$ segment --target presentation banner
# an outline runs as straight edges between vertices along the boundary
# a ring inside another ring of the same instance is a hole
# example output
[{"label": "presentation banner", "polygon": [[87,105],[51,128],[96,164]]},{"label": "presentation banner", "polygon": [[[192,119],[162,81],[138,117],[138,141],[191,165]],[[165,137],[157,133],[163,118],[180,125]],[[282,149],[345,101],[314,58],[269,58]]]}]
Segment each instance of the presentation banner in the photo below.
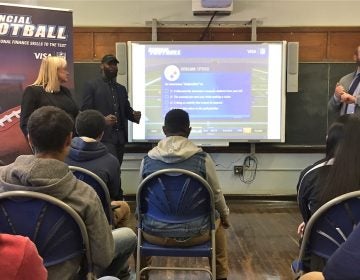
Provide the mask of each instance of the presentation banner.
[{"label": "presentation banner", "polygon": [[29,148],[26,141],[19,128],[19,122],[21,98],[25,87],[33,83],[37,76],[40,64],[42,59],[48,56],[61,56],[65,57],[68,63],[68,69],[70,73],[69,81],[66,85],[72,91],[74,87],[73,72],[73,26],[72,11],[41,7],[31,6],[23,6],[0,3],[0,108],[0,160],[6,163],[13,161],[17,155],[30,152]]}]

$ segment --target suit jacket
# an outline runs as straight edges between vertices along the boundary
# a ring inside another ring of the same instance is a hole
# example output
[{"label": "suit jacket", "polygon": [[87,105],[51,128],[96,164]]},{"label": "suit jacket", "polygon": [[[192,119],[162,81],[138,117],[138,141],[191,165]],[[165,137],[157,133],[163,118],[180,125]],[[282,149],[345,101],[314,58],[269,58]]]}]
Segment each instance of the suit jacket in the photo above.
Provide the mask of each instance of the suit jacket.
[{"label": "suit jacket", "polygon": [[[133,111],[134,111],[130,105],[126,88],[122,85],[114,81],[111,81],[103,77],[85,83],[81,106],[81,110],[92,109],[98,110],[100,112],[105,116],[111,114],[118,117],[118,124],[111,127],[107,126],[104,132],[104,135],[101,141],[115,144],[127,142],[128,136],[128,120],[136,122],[133,115]],[[118,107],[114,106],[113,94],[110,89],[114,88],[114,93],[117,99]]]},{"label": "suit jacket", "polygon": [[[335,100],[334,96],[332,96],[329,101],[328,104],[328,109],[340,115],[344,115],[346,112],[345,113],[346,108],[346,104]],[[345,90],[349,92],[350,86],[356,74],[356,72],[352,72],[352,73],[346,75],[341,78],[339,82],[345,89]],[[355,104],[355,113],[360,115],[359,104]],[[357,102],[358,103],[360,102],[360,99],[358,99]]]},{"label": "suit jacket", "polygon": [[28,133],[27,124],[29,118],[32,113],[37,109],[44,106],[54,106],[59,108],[63,110],[69,114],[74,121],[79,111],[78,107],[73,99],[69,89],[63,86],[60,86],[60,91],[53,93],[47,93],[42,86],[33,85],[26,87],[26,88],[22,97],[21,105],[20,126],[26,138]]}]

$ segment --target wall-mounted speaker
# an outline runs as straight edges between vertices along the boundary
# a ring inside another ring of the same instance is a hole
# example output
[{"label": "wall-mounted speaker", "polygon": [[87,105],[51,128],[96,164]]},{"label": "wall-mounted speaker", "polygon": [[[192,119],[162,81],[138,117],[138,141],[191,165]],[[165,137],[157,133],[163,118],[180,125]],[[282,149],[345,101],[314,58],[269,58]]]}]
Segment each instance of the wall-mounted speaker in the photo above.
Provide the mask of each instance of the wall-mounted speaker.
[{"label": "wall-mounted speaker", "polygon": [[232,0],[201,0],[201,3],[202,7],[207,8],[227,8],[231,6],[232,4]]},{"label": "wall-mounted speaker", "polygon": [[233,9],[233,0],[192,0],[192,7],[193,15],[210,15],[214,13],[215,11],[219,15],[230,15]]},{"label": "wall-mounted speaker", "polygon": [[117,44],[116,42],[116,56],[119,62],[118,65],[118,74],[117,81],[121,84],[125,86],[127,89],[127,47],[126,43],[122,42],[118,42]]},{"label": "wall-mounted speaker", "polygon": [[298,92],[298,82],[299,62],[299,42],[288,42],[287,45],[287,92]]}]

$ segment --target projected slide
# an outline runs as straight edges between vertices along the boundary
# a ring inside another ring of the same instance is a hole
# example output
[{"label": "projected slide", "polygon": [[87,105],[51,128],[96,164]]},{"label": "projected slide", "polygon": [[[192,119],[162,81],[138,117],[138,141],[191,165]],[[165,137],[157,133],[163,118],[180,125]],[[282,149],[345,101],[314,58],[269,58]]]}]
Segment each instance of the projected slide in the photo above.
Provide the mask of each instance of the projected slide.
[{"label": "projected slide", "polygon": [[165,44],[145,43],[131,43],[130,60],[131,65],[130,88],[134,109],[143,111],[144,118],[140,125],[132,126],[132,141],[144,141],[157,140],[163,138],[162,127],[165,114],[173,108],[180,108],[186,110],[190,116],[192,131],[190,138],[194,139],[234,141],[251,140],[281,140],[281,112],[283,73],[283,48],[282,44],[273,45],[265,44],[190,44],[180,43]]},{"label": "projected slide", "polygon": [[[192,119],[202,119],[215,118],[219,119],[228,118],[242,118],[250,116],[250,76],[246,73],[239,74],[233,73],[226,74],[221,72],[212,72],[208,73],[200,72],[194,72],[188,73],[174,65],[166,66],[162,80],[162,105],[163,114],[176,107],[186,110],[192,117]],[[175,78],[167,72],[178,73]],[[210,67],[207,68],[210,72]]]}]

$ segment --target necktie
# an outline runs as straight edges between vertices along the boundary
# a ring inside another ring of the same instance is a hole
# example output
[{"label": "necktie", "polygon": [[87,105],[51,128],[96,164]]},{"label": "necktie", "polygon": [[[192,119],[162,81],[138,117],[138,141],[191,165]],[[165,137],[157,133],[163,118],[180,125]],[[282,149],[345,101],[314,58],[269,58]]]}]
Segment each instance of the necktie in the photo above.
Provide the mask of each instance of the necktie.
[{"label": "necktie", "polygon": [[[360,73],[358,73],[351,84],[351,85],[348,91],[349,94],[353,95],[355,91],[359,84],[360,80]],[[346,112],[348,114],[353,114],[355,111],[355,104],[347,104],[345,113]]]},{"label": "necktie", "polygon": [[348,92],[349,94],[353,94],[357,87],[360,81],[360,74],[359,72],[356,76],[356,77],[353,81]]}]

